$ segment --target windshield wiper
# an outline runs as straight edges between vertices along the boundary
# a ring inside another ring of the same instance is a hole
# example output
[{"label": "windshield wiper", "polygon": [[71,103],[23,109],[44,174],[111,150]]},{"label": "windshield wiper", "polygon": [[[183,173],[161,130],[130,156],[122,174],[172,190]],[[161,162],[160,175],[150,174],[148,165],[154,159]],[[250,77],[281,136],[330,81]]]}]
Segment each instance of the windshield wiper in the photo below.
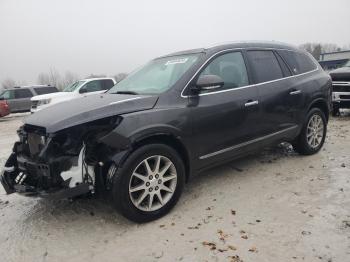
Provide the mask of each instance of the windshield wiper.
[{"label": "windshield wiper", "polygon": [[133,91],[118,91],[113,94],[125,94],[138,95],[138,93]]}]

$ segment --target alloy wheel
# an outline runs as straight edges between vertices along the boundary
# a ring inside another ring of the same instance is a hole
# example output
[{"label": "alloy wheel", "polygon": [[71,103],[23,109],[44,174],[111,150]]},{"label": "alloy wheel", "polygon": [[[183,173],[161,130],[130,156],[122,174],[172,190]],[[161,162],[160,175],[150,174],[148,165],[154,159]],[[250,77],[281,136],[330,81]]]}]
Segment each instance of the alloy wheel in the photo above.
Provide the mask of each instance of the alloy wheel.
[{"label": "alloy wheel", "polygon": [[322,142],[324,134],[324,125],[323,120],[321,116],[317,114],[314,114],[310,119],[307,126],[307,141],[310,147],[313,148],[317,148]]},{"label": "alloy wheel", "polygon": [[156,155],[147,158],[140,162],[133,172],[130,179],[129,186],[129,195],[132,202],[137,209],[144,211],[154,211],[159,209],[168,203],[174,194],[177,183],[177,172],[174,164],[169,158],[160,155]]}]

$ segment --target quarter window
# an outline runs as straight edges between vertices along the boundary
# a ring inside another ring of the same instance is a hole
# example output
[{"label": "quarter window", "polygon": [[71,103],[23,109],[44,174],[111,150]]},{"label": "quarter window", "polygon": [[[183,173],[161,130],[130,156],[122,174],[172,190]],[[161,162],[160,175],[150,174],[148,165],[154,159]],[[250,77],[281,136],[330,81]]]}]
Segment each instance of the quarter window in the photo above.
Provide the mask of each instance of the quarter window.
[{"label": "quarter window", "polygon": [[266,82],[278,79],[283,78],[283,73],[275,55],[274,55],[273,51],[248,51],[247,53],[249,61],[250,61],[255,79],[256,83],[259,83]]},{"label": "quarter window", "polygon": [[294,75],[295,74],[299,74],[311,71],[317,68],[315,64],[307,54],[292,51],[284,50],[279,50],[278,52],[280,53],[283,58],[287,63],[291,69]]},{"label": "quarter window", "polygon": [[34,89],[38,96],[39,95],[53,93],[59,91],[55,88],[57,87],[49,86],[47,87],[34,88]]},{"label": "quarter window", "polygon": [[[221,77],[224,81],[224,85],[221,89],[228,89],[240,87],[248,85],[248,77],[243,57],[241,52],[230,52],[232,53],[227,53],[217,57],[209,63],[205,69],[201,73],[201,75],[217,75]],[[209,92],[208,90],[203,92]]]}]

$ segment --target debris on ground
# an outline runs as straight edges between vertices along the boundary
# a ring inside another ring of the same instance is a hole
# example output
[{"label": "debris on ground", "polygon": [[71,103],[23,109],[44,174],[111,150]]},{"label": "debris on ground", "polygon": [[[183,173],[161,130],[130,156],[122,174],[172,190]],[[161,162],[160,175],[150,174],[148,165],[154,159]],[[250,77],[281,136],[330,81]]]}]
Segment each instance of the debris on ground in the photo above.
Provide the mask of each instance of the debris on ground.
[{"label": "debris on ground", "polygon": [[247,251],[249,251],[255,253],[259,252],[258,251],[256,247],[254,246],[252,247]]}]

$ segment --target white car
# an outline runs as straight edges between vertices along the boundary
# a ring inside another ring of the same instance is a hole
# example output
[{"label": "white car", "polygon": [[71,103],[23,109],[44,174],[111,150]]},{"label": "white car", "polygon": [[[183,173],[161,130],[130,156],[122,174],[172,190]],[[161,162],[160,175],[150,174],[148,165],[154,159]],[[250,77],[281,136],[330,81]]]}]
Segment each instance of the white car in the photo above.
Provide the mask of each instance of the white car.
[{"label": "white car", "polygon": [[80,97],[80,96],[90,94],[102,93],[109,89],[116,84],[115,78],[91,78],[89,79],[85,79],[77,81],[72,84],[68,86],[61,92],[47,94],[35,96],[31,98],[31,113],[34,113],[38,111],[48,107],[54,104],[60,103],[69,100]]}]

